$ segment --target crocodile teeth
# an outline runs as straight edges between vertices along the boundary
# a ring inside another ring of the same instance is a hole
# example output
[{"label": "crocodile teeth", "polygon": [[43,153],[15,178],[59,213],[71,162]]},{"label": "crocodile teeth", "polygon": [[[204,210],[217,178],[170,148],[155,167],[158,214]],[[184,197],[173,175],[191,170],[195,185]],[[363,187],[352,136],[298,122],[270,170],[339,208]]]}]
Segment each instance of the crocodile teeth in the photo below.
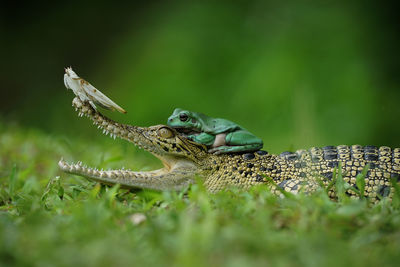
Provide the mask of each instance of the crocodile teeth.
[{"label": "crocodile teeth", "polygon": [[76,164],[73,166],[76,171],[81,171],[82,169],[82,167],[78,164]]}]

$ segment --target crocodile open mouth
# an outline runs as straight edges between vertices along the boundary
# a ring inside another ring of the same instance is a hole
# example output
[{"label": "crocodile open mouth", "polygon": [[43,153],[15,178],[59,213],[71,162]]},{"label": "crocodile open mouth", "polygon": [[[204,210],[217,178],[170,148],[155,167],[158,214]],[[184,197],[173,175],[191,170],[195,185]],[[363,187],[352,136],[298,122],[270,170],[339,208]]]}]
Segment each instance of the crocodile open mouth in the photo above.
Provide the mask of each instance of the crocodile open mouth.
[{"label": "crocodile open mouth", "polygon": [[173,149],[190,154],[185,147],[188,141],[175,130],[165,125],[160,125],[148,127],[141,127],[123,124],[114,121],[104,116],[85,102],[83,102],[76,96],[72,103],[79,115],[89,117],[97,127],[102,130],[104,134],[109,135],[113,138],[119,137],[128,141],[143,149],[148,151],[160,159],[163,163],[164,167],[158,170],[144,172],[140,172],[123,169],[111,170],[101,170],[84,166],[81,162],[68,164],[65,160],[61,159],[58,164],[60,169],[65,172],[83,176],[93,180],[108,184],[119,184],[124,187],[135,187],[161,190],[168,189],[179,189],[193,182],[193,177],[197,167],[195,162],[181,155],[175,155]]}]

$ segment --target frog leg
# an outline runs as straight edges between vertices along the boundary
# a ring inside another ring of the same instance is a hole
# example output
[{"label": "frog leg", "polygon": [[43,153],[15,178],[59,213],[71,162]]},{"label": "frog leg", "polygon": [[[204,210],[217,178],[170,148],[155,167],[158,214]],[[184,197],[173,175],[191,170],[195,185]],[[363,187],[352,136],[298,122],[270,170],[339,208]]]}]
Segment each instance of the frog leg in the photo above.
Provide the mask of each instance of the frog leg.
[{"label": "frog leg", "polygon": [[241,130],[229,133],[228,133],[225,138],[226,145],[215,147],[209,150],[208,152],[216,154],[232,153],[237,152],[255,151],[261,149],[263,146],[263,141],[249,132],[245,130]]},{"label": "frog leg", "polygon": [[203,144],[209,146],[213,144],[215,140],[215,136],[204,132],[197,134],[189,135],[188,138],[198,143]]}]

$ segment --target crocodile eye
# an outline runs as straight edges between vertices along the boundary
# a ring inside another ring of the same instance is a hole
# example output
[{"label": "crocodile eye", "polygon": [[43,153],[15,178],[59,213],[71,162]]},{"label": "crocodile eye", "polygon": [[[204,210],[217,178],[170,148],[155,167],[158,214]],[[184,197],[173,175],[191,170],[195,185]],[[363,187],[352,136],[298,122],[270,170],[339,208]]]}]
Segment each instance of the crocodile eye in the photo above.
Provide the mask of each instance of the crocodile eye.
[{"label": "crocodile eye", "polygon": [[180,120],[183,122],[187,121],[188,119],[188,115],[184,113],[183,113],[179,115]]},{"label": "crocodile eye", "polygon": [[170,129],[163,127],[162,129],[161,127],[158,131],[158,134],[160,137],[168,139],[168,138],[172,138],[174,135],[174,134]]}]

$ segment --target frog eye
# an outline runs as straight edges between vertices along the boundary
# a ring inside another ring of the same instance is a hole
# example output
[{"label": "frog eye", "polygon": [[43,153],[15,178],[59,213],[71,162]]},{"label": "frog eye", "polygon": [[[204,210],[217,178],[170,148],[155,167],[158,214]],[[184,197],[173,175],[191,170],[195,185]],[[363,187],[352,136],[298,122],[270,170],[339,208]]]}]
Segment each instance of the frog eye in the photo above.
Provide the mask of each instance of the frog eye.
[{"label": "frog eye", "polygon": [[174,133],[169,129],[165,127],[161,128],[157,132],[159,136],[166,139],[171,138],[174,136]]},{"label": "frog eye", "polygon": [[179,115],[180,120],[183,122],[187,121],[188,119],[188,115],[184,113],[183,113]]}]

